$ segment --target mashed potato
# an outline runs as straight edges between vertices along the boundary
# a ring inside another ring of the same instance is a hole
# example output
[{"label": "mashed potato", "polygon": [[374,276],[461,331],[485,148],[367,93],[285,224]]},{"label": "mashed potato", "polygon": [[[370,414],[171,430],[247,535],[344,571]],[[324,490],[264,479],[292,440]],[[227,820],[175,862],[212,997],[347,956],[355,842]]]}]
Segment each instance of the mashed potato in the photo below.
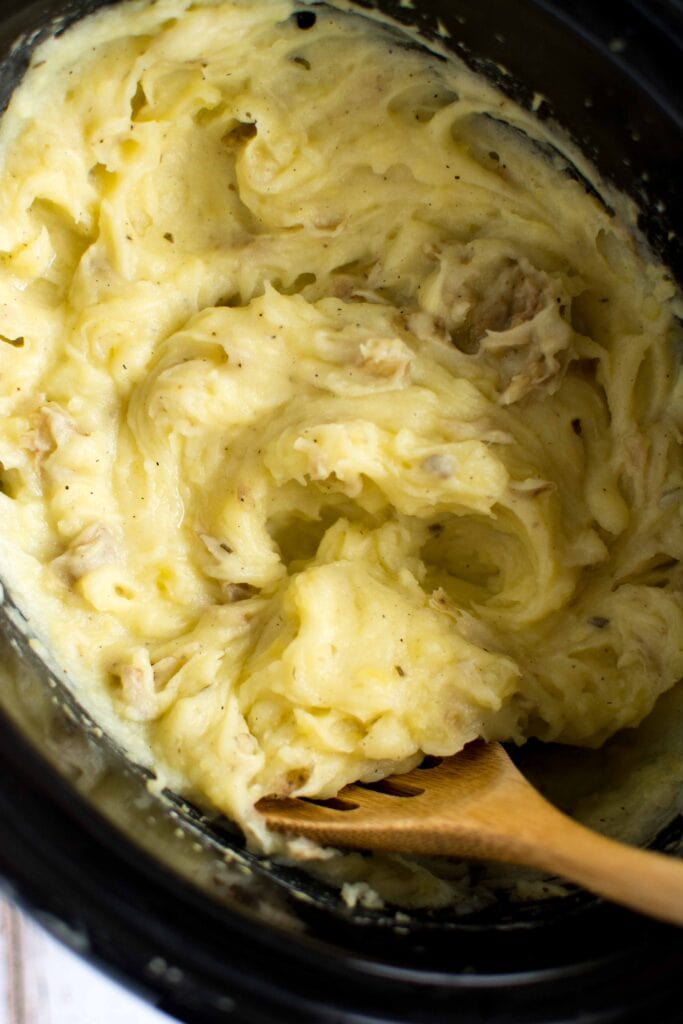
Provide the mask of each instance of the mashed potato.
[{"label": "mashed potato", "polygon": [[626,228],[570,174],[556,150],[532,142],[533,122],[461,65],[418,51],[392,30],[324,6],[303,12],[285,0],[216,3],[161,0],[110,7],[40,47],[0,126],[0,492],[2,576],[83,701],[119,741],[176,787],[226,812],[255,837],[265,838],[254,804],[264,794],[332,795],[347,783],[413,767],[425,754],[448,755],[478,736],[521,742],[529,736],[595,747],[623,726],[636,725],[683,674],[683,605],[681,600],[683,387],[673,337],[675,286]]}]

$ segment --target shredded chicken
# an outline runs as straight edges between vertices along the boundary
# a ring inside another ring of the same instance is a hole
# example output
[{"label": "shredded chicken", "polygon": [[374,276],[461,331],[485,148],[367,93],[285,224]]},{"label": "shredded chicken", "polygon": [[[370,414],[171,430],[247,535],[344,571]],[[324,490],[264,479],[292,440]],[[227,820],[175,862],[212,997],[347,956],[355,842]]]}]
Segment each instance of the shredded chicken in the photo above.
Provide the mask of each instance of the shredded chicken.
[{"label": "shredded chicken", "polygon": [[110,528],[101,523],[94,523],[82,530],[73,540],[65,552],[52,561],[52,568],[70,583],[74,582],[104,565],[115,563],[118,557],[117,541]]},{"label": "shredded chicken", "polygon": [[439,267],[421,289],[422,305],[448,333],[452,342],[462,352],[484,360],[496,370],[500,403],[506,405],[514,403],[542,387],[550,394],[557,390],[569,360],[573,331],[565,316],[568,304],[561,282],[535,267],[524,257],[509,255],[498,245],[484,239],[466,246],[448,247],[441,254]]},{"label": "shredded chicken", "polygon": [[146,648],[137,648],[131,652],[129,656],[111,666],[111,674],[119,679],[121,688],[120,697],[123,713],[129,718],[135,721],[148,721],[159,713],[154,672]]},{"label": "shredded chicken", "polygon": [[31,429],[24,438],[24,446],[26,450],[42,459],[51,453],[78,428],[74,420],[58,403],[49,402],[38,409],[31,419]]},{"label": "shredded chicken", "polygon": [[406,383],[410,381],[410,367],[413,357],[411,350],[398,338],[371,338],[363,342],[360,346],[360,356],[358,366],[377,377],[392,379],[397,382]]},{"label": "shredded chicken", "polygon": [[569,360],[569,349],[573,335],[571,328],[560,315],[556,303],[551,303],[543,308],[528,321],[521,321],[501,332],[489,331],[482,341],[480,352],[495,359],[498,364],[501,404],[509,405],[521,400],[531,392],[542,388],[550,395],[558,389]]}]

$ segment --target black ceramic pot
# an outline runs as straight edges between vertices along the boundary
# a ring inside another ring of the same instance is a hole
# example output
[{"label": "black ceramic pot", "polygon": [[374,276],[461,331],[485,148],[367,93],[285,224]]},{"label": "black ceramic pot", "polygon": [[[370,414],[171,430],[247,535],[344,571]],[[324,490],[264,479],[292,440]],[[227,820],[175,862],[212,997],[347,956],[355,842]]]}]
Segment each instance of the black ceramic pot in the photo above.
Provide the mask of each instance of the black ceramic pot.
[{"label": "black ceramic pot", "polygon": [[[683,933],[581,894],[525,906],[501,903],[487,911],[462,917],[425,913],[406,922],[389,912],[349,911],[331,891],[288,869],[260,862],[244,852],[235,832],[179,803],[164,810],[147,790],[145,779],[107,746],[29,648],[21,617],[7,597],[0,610],[1,664],[8,669],[0,694],[0,873],[9,892],[65,941],[184,1021],[305,1022],[504,1024],[635,1021],[671,1024],[682,1017]],[[378,5],[404,22],[416,22],[427,40],[437,32],[437,19],[449,30],[453,49],[528,106],[536,91],[546,97],[539,113],[565,127],[606,177],[639,201],[644,234],[679,276],[683,276],[683,201],[678,187],[683,175],[683,107],[678,89],[683,50],[680,0],[622,0],[618,4],[540,0],[417,0],[414,11],[389,0]],[[36,42],[98,6],[98,0],[43,0],[30,4],[0,0],[0,105],[5,106]],[[658,846],[680,838],[682,823],[674,821]]]}]

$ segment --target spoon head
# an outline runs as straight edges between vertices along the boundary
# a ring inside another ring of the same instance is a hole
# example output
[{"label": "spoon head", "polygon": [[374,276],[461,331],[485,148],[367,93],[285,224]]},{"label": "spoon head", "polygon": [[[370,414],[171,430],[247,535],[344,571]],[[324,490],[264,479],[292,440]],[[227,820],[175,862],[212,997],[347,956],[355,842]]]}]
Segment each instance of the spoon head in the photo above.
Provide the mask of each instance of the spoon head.
[{"label": "spoon head", "polygon": [[[501,744],[475,741],[455,756],[444,758],[427,757],[420,766],[405,774],[388,777],[376,783],[355,783],[344,788],[336,797],[324,800],[306,798],[262,799],[256,807],[272,829],[306,836],[320,843],[399,852],[428,853],[459,853],[464,856],[476,856],[476,835],[481,809],[495,799],[498,790],[507,789],[511,777],[522,780]],[[442,836],[448,835],[448,849],[443,849]]]}]

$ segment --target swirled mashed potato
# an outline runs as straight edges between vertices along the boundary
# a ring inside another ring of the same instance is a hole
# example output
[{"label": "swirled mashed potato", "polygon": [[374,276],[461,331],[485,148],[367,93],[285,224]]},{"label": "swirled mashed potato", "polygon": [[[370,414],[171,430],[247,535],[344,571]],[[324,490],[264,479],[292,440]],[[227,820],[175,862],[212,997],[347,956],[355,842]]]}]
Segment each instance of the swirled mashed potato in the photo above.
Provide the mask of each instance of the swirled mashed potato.
[{"label": "swirled mashed potato", "polygon": [[253,805],[264,794],[332,795],[346,783],[412,767],[424,754],[449,755],[476,737],[598,745],[620,728],[637,724],[683,673],[683,611],[680,594],[683,392],[672,336],[673,282],[550,150],[529,142],[533,124],[501,95],[459,65],[411,48],[392,30],[324,6],[299,18],[288,0],[217,3],[164,0],[111,7],[42,46],[2,122],[0,197],[0,441],[3,574],[85,704],[131,749],[178,785],[259,832]]}]

